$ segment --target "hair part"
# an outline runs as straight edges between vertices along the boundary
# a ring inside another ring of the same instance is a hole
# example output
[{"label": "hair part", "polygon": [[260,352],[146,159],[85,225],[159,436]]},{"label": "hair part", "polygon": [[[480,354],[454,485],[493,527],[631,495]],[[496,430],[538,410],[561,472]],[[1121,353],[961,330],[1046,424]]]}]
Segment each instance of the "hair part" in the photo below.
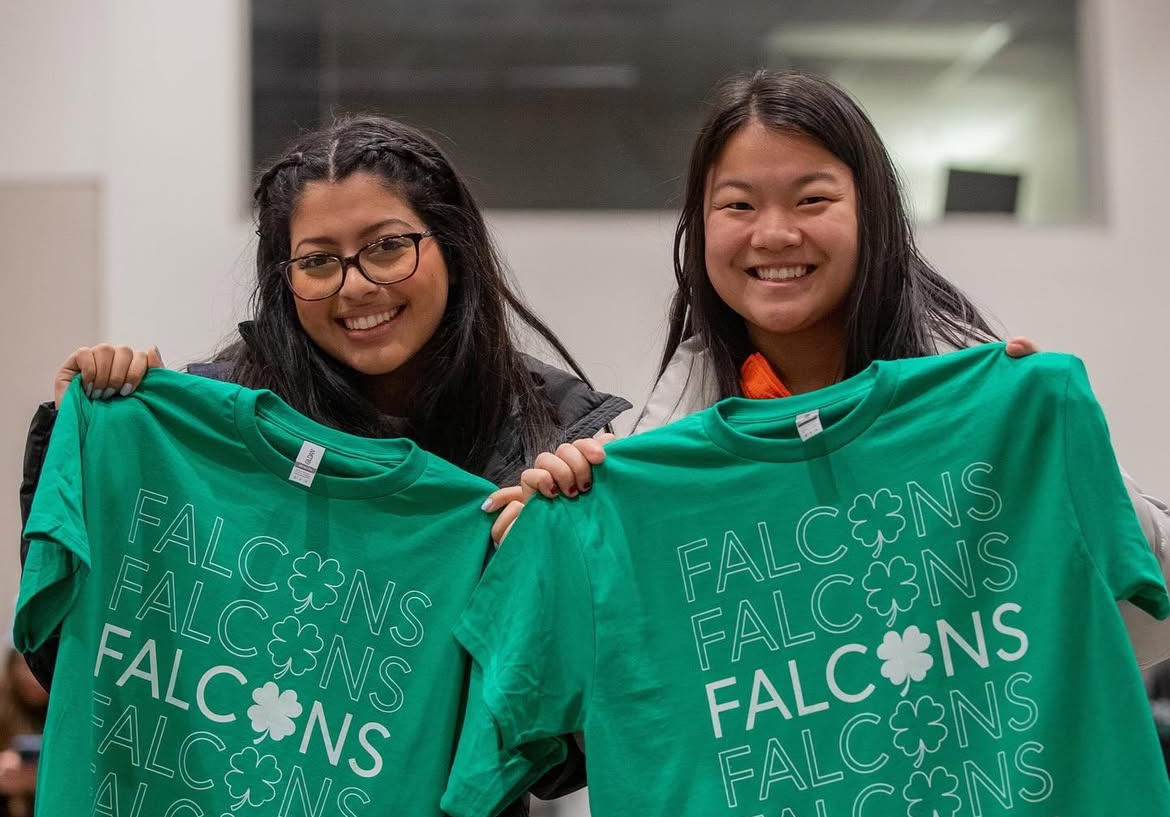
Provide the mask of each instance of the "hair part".
[{"label": "hair part", "polygon": [[[509,427],[516,427],[525,453],[530,456],[555,444],[555,411],[539,389],[516,345],[513,321],[518,320],[551,346],[583,381],[589,381],[556,335],[526,306],[512,287],[473,195],[442,151],[419,130],[384,117],[348,117],[301,137],[259,177],[254,196],[257,222],[256,284],[251,301],[252,322],[245,338],[236,341],[222,355],[233,360],[233,380],[250,387],[270,389],[301,413],[342,431],[372,437],[403,433],[424,448],[474,472],[482,472],[499,439]],[[359,374],[318,347],[301,327],[293,294],[286,285],[279,265],[290,257],[290,221],[306,185],[315,182],[339,182],[360,171],[372,174],[408,202],[434,233],[451,277],[447,305],[436,332],[409,364],[419,372],[407,398],[405,415],[396,426],[361,391]]]},{"label": "hair part", "polygon": [[710,282],[705,263],[705,201],[709,174],[731,137],[754,121],[773,131],[810,137],[850,168],[857,193],[858,223],[858,256],[856,273],[846,304],[846,348],[844,377],[856,374],[877,360],[934,355],[940,342],[958,347],[996,339],[996,334],[972,302],[928,263],[917,249],[896,169],[873,125],[858,103],[845,91],[826,79],[795,71],[761,71],[729,77],[716,86],[709,101],[711,109],[692,150],[681,211],[675,234],[674,265],[677,288],[671,304],[667,339],[659,369],[660,377],[682,341],[697,335],[711,357],[721,397],[741,394],[739,368],[753,350],[744,320],[721,299]]}]

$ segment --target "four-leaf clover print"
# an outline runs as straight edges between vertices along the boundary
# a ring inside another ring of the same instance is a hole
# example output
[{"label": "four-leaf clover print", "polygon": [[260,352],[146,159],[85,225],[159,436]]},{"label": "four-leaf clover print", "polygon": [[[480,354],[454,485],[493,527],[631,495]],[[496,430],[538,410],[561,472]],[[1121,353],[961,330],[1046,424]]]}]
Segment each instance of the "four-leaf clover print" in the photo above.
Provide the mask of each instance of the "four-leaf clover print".
[{"label": "four-leaf clover print", "polygon": [[924,680],[934,661],[933,657],[926,652],[931,642],[930,636],[920,631],[917,626],[911,625],[901,635],[893,631],[887,632],[882,643],[877,650],[878,657],[883,660],[881,675],[896,685],[904,684],[901,694],[904,698],[909,690],[910,683]]},{"label": "four-leaf clover print", "polygon": [[230,808],[233,812],[245,805],[259,806],[276,798],[275,784],[281,781],[283,774],[274,755],[261,755],[254,747],[248,746],[230,757],[230,769],[224,779],[231,797],[238,799]]},{"label": "four-leaf clover print", "polygon": [[949,733],[943,722],[946,713],[944,707],[928,696],[922,696],[913,702],[906,700],[900,701],[889,721],[889,725],[894,732],[894,745],[908,757],[915,759],[914,768],[919,768],[924,761],[927,753],[937,752]]},{"label": "four-leaf clover print", "polygon": [[275,682],[270,681],[253,691],[252,696],[254,704],[248,708],[247,713],[254,731],[261,733],[252,743],[258,743],[268,736],[275,741],[279,741],[293,733],[296,727],[293,720],[302,714],[303,706],[297,699],[297,692],[290,689],[282,693]]},{"label": "four-leaf clover print", "polygon": [[293,612],[299,614],[309,607],[315,610],[324,610],[338,600],[337,588],[344,584],[345,578],[336,559],[323,560],[319,554],[313,551],[307,551],[293,562],[293,573],[287,581],[294,599],[301,603]]},{"label": "four-leaf clover print", "polygon": [[905,518],[901,515],[902,499],[883,487],[871,495],[861,494],[856,497],[847,515],[848,519],[853,523],[852,536],[865,547],[873,549],[873,558],[880,557],[883,544],[895,542],[906,524]]},{"label": "four-leaf clover print", "polygon": [[315,624],[302,624],[295,616],[290,615],[273,625],[273,639],[268,642],[267,649],[278,672],[273,677],[280,680],[287,672],[299,677],[317,666],[317,655],[325,645]]},{"label": "four-leaf clover print", "polygon": [[909,611],[920,594],[918,586],[914,583],[917,573],[916,567],[901,556],[896,556],[887,563],[876,561],[872,562],[862,582],[863,588],[868,591],[866,605],[880,615],[885,616],[887,626],[893,626],[898,613]]},{"label": "four-leaf clover print", "polygon": [[958,778],[939,766],[927,774],[921,771],[913,772],[907,785],[903,788],[902,793],[907,802],[907,817],[954,817],[962,805],[960,798],[954,794],[959,784]]}]

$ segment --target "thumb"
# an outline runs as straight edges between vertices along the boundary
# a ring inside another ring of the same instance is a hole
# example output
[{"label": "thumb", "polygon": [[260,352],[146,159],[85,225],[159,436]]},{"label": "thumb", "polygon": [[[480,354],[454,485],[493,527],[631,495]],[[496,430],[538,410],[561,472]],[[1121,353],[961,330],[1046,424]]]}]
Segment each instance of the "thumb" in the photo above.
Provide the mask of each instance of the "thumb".
[{"label": "thumb", "polygon": [[152,346],[147,354],[147,364],[148,368],[160,368],[164,366],[164,364],[157,346]]}]

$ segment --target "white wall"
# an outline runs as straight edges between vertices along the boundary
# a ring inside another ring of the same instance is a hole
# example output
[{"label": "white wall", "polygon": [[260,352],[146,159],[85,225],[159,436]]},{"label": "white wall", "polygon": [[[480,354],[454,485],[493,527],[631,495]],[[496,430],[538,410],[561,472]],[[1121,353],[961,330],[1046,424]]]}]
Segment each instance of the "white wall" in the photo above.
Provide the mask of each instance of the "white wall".
[{"label": "white wall", "polygon": [[246,290],[252,236],[247,216],[249,190],[247,164],[247,4],[230,0],[175,3],[152,0],[112,0],[108,4],[108,150],[104,161],[107,202],[103,325],[106,338],[139,346],[158,344],[166,362],[174,366],[207,356],[233,325],[240,303],[237,294]]},{"label": "white wall", "polygon": [[0,0],[0,111],[4,112],[4,124],[0,132],[0,179],[9,182],[94,178],[101,170],[107,135],[105,126],[107,87],[105,72],[108,15],[104,3],[79,0]]}]

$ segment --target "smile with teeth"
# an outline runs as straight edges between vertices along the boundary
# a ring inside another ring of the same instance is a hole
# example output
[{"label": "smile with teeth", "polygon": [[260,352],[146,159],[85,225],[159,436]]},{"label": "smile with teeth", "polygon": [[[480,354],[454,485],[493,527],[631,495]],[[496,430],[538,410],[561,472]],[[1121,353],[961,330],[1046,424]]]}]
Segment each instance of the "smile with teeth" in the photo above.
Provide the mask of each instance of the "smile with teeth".
[{"label": "smile with teeth", "polygon": [[788,266],[754,267],[748,271],[756,278],[766,281],[782,281],[796,279],[809,274],[814,271],[816,265],[786,265]]},{"label": "smile with teeth", "polygon": [[403,311],[405,305],[401,305],[389,310],[378,314],[355,317],[347,317],[339,319],[346,329],[351,330],[368,330],[390,321]]}]

